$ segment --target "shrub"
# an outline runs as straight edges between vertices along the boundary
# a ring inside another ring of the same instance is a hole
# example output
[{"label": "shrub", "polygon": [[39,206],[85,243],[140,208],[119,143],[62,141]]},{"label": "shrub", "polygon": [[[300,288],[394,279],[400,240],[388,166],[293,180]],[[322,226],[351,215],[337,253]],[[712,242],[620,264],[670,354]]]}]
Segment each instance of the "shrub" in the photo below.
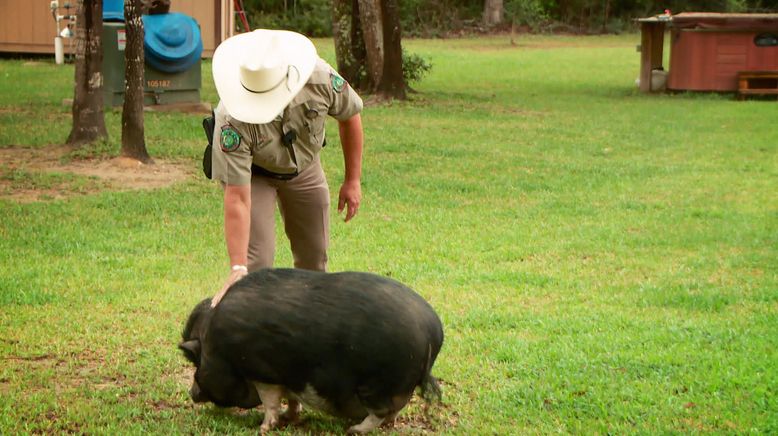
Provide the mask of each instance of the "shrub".
[{"label": "shrub", "polygon": [[406,84],[420,81],[425,75],[431,71],[432,65],[429,61],[417,54],[410,54],[403,50],[402,59],[403,57],[403,77]]}]

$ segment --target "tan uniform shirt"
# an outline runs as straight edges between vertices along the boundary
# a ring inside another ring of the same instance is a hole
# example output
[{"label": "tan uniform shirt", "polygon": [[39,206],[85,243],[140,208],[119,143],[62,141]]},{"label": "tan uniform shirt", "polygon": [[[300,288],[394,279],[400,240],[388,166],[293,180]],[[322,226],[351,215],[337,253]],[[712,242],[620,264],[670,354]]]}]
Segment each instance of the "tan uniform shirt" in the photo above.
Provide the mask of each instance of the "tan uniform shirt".
[{"label": "tan uniform shirt", "polygon": [[[276,119],[266,124],[248,124],[232,118],[221,103],[216,107],[212,160],[213,179],[232,185],[244,185],[250,183],[252,163],[272,173],[285,174],[300,172],[315,159],[324,144],[325,130],[325,115],[329,114],[338,120],[347,120],[362,110],[363,102],[357,94],[337,73],[332,67],[323,60],[319,59],[311,76],[304,87]],[[291,148],[283,144],[282,137],[292,130],[297,133]],[[236,134],[239,139],[239,144],[235,147]],[[224,129],[232,131],[223,134]]]}]

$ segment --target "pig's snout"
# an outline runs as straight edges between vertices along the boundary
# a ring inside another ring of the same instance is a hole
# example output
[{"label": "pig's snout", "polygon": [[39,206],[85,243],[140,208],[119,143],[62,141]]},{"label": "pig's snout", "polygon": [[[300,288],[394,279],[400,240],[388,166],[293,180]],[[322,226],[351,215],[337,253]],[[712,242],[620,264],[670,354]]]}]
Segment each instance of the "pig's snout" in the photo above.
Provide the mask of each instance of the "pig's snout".
[{"label": "pig's snout", "polygon": [[201,390],[196,382],[193,382],[193,383],[189,391],[190,396],[192,400],[196,403],[200,403],[207,402],[208,400],[203,394]]}]

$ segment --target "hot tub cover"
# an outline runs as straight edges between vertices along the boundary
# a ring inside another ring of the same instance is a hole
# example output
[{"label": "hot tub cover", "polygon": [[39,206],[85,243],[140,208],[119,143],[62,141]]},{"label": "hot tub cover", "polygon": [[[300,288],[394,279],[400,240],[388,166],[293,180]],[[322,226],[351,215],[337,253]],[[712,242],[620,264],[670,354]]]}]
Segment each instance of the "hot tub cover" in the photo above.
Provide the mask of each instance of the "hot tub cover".
[{"label": "hot tub cover", "polygon": [[774,32],[778,31],[778,14],[770,13],[759,14],[735,13],[705,13],[689,12],[687,13],[682,13],[672,16],[672,26],[676,28],[685,29],[726,31],[761,31]]}]

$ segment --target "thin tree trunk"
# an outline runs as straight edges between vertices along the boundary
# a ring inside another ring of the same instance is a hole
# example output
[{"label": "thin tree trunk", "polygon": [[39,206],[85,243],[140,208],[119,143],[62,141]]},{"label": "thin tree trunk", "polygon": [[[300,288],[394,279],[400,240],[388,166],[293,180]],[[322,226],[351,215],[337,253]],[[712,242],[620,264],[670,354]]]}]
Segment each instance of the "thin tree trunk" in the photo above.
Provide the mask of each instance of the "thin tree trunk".
[{"label": "thin tree trunk", "polygon": [[366,54],[367,86],[370,91],[375,91],[378,85],[381,81],[381,77],[383,73],[384,48],[382,43],[384,42],[380,0],[358,0],[360,21],[366,48]]},{"label": "thin tree trunk", "polygon": [[334,0],[332,12],[333,30],[339,71],[355,88],[370,93],[376,93],[380,99],[406,99],[408,88],[404,77],[399,6],[399,0]]},{"label": "thin tree trunk", "polygon": [[382,0],[381,5],[383,44],[384,50],[382,75],[377,87],[377,92],[386,98],[401,99],[406,99],[406,85],[403,74],[403,64],[401,40],[401,32],[399,8],[398,0]]},{"label": "thin tree trunk", "polygon": [[358,0],[333,0],[332,11],[333,32],[338,72],[356,89],[361,89],[363,74],[365,70],[366,53],[358,16]]},{"label": "thin tree trunk", "polygon": [[352,56],[360,65],[357,71],[357,75],[355,79],[359,89],[362,87],[365,81],[366,73],[367,51],[366,47],[359,15],[359,0],[351,0],[352,10],[350,17],[350,32],[351,50]]},{"label": "thin tree trunk", "polygon": [[108,137],[104,121],[103,99],[102,90],[103,83],[102,66],[102,0],[79,0],[77,4],[75,83],[74,97],[72,109],[72,129],[66,141],[68,145],[81,145]]},{"label": "thin tree trunk", "polygon": [[484,7],[483,21],[486,26],[492,26],[497,25],[502,23],[503,13],[503,0],[485,0]]},{"label": "thin tree trunk", "polygon": [[144,89],[144,29],[141,17],[142,0],[125,0],[124,9],[127,40],[125,50],[125,88],[122,118],[122,134],[121,155],[133,158],[145,163],[154,163],[145,148],[143,111]]}]

